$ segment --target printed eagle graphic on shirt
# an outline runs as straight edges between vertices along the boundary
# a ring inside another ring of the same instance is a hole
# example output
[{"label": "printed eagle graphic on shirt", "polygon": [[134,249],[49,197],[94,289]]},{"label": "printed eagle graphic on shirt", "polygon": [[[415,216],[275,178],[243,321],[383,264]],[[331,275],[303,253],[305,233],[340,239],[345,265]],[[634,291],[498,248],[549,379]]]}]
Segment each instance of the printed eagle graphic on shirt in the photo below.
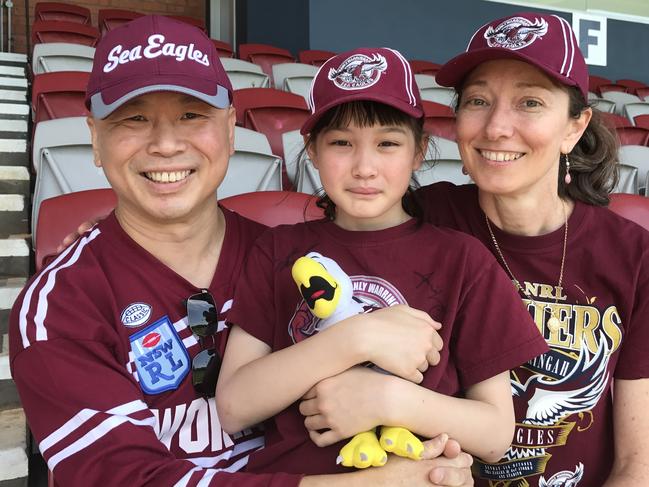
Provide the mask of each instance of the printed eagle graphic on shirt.
[{"label": "printed eagle graphic on shirt", "polygon": [[[528,403],[528,407],[524,423],[547,426],[555,424],[563,418],[572,414],[588,411],[594,407],[605,390],[609,377],[607,370],[610,349],[605,338],[600,335],[600,347],[593,357],[586,346],[582,347],[577,362],[569,374],[561,380],[550,380],[541,374],[536,374],[532,376],[523,384],[512,379],[512,395],[521,396],[532,387],[534,392]],[[563,386],[572,386],[567,390],[559,390]]]}]

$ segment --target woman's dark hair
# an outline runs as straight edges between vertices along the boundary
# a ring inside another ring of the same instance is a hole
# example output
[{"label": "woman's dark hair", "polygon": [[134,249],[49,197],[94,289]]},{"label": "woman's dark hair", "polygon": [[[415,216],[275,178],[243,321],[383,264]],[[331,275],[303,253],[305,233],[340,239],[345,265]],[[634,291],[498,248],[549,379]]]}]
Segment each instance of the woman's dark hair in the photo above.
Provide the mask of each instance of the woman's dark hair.
[{"label": "woman's dark hair", "polygon": [[[568,157],[570,162],[571,184],[565,184],[565,167],[563,156],[559,169],[559,196],[565,196],[591,205],[606,206],[609,202],[609,195],[618,182],[618,140],[612,129],[607,126],[600,111],[592,107],[592,117],[586,129]],[[585,102],[580,91],[574,87],[567,88],[569,96],[569,117],[578,118],[583,111],[590,106]]]},{"label": "woman's dark hair", "polygon": [[[427,136],[423,129],[423,118],[416,119],[397,109],[383,103],[371,101],[355,101],[341,104],[330,109],[318,120],[305,140],[305,146],[299,154],[298,161],[302,160],[305,156],[307,149],[314,146],[318,136],[325,131],[344,128],[352,124],[362,127],[370,127],[377,124],[382,126],[391,125],[404,126],[410,129],[414,139],[416,150],[421,151],[421,157],[424,157],[426,149],[423,145]],[[415,190],[420,186],[413,177],[410,185],[402,200],[402,207],[409,215],[421,220],[423,216],[423,207]],[[317,206],[323,209],[327,219],[334,220],[335,216],[335,205],[322,188],[317,192],[318,197]]]},{"label": "woman's dark hair", "polygon": [[[561,197],[567,196],[590,205],[605,206],[609,204],[609,195],[615,187],[619,178],[617,159],[618,159],[618,139],[612,129],[606,124],[600,111],[586,103],[579,89],[575,87],[569,87],[556,83],[569,94],[569,117],[578,118],[586,108],[592,108],[592,116],[586,129],[569,155],[571,180],[570,184],[565,184],[565,155],[561,156],[558,177],[558,192]],[[462,96],[462,90],[460,86],[457,90],[456,112],[459,106]]]}]

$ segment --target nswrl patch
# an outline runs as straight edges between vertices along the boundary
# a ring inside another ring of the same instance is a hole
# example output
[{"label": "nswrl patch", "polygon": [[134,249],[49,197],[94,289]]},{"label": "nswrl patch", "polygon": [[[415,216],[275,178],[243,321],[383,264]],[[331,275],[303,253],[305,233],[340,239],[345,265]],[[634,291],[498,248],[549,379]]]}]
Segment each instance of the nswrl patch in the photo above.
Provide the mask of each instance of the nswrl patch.
[{"label": "nswrl patch", "polygon": [[134,355],[141,388],[147,394],[158,394],[171,389],[176,389],[190,370],[190,360],[186,349],[169,319],[166,315],[148,327],[130,336],[131,348]]}]

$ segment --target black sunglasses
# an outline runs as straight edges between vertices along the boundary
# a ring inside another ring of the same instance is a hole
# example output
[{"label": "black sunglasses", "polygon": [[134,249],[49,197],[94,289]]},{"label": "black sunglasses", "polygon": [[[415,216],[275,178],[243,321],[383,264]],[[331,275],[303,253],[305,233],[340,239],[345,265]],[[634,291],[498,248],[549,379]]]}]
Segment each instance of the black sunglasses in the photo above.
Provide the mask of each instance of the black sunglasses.
[{"label": "black sunglasses", "polygon": [[[188,326],[198,340],[199,344],[203,347],[205,338],[214,335],[218,330],[218,312],[213,296],[206,290],[189,297],[186,302],[188,321]],[[196,391],[206,397],[213,397],[221,365],[221,358],[217,349],[203,349],[192,359],[192,381]]]}]

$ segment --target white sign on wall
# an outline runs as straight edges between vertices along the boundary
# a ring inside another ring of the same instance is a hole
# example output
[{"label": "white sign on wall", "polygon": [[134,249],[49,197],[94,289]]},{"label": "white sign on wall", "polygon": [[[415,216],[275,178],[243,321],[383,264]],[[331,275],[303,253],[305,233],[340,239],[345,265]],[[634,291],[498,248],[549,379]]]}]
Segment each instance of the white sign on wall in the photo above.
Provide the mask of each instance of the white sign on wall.
[{"label": "white sign on wall", "polygon": [[579,13],[574,12],[572,17],[573,29],[577,38],[580,48],[584,55],[587,64],[592,65],[603,66],[607,66],[607,18],[603,16]]}]

